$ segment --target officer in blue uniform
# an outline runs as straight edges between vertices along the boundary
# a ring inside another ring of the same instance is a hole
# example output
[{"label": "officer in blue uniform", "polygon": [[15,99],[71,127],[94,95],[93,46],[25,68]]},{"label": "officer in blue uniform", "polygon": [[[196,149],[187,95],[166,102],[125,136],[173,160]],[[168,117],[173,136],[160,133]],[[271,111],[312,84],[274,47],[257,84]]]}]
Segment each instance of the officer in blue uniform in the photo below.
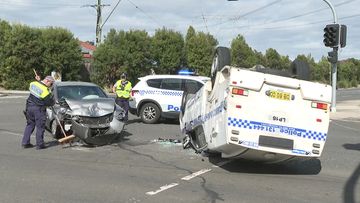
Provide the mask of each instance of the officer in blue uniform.
[{"label": "officer in blue uniform", "polygon": [[41,82],[39,77],[37,75],[37,81],[31,82],[29,87],[30,93],[26,103],[26,113],[27,125],[26,125],[22,141],[22,148],[30,148],[34,146],[30,142],[30,137],[36,126],[36,149],[42,149],[46,148],[44,141],[44,136],[46,116],[46,107],[54,105],[54,100],[50,88],[54,82],[54,78],[50,76],[46,76]]},{"label": "officer in blue uniform", "polygon": [[128,121],[129,100],[131,96],[130,94],[131,92],[132,86],[131,82],[127,80],[127,75],[126,73],[122,73],[120,78],[122,78],[116,82],[113,87],[113,92],[117,93],[116,94],[116,98],[115,102],[121,107],[124,109],[125,113],[124,121]]}]

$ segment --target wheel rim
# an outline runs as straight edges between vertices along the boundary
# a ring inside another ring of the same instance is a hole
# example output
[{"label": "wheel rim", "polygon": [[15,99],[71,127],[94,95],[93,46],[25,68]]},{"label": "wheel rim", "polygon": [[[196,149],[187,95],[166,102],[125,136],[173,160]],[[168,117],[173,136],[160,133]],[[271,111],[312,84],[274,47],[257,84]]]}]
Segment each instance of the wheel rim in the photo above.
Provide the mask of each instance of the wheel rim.
[{"label": "wheel rim", "polygon": [[145,119],[145,120],[149,120],[149,121],[153,120],[156,116],[156,112],[155,108],[154,108],[150,106],[149,106],[145,108],[144,111],[143,115]]},{"label": "wheel rim", "polygon": [[216,54],[213,59],[213,61],[211,69],[211,74],[214,75],[215,75],[216,70],[218,65],[218,55]]}]

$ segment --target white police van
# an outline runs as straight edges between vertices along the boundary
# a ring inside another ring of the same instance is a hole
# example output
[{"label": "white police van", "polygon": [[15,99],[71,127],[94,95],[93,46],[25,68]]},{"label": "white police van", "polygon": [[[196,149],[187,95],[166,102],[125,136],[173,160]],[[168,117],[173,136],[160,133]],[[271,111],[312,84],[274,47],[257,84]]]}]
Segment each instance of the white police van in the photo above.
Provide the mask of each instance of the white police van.
[{"label": "white police van", "polygon": [[130,113],[141,117],[142,121],[149,124],[156,123],[161,118],[178,119],[180,111],[181,101],[184,89],[185,91],[195,93],[203,86],[206,81],[210,80],[210,78],[201,76],[181,75],[150,75],[139,78],[140,81],[133,87],[131,93],[132,99],[130,102]]},{"label": "white police van", "polygon": [[[189,145],[197,152],[205,151],[219,153],[225,158],[239,158],[270,162],[279,162],[294,159],[311,159],[320,157],[326,143],[330,120],[331,86],[301,79],[301,72],[297,70],[295,76],[287,77],[268,73],[261,72],[256,70],[230,66],[230,50],[225,47],[219,47],[215,53],[212,69],[212,81],[208,81],[196,94],[184,92],[180,118],[180,127],[185,137],[184,142],[184,148]],[[298,69],[303,67],[294,67]]]}]

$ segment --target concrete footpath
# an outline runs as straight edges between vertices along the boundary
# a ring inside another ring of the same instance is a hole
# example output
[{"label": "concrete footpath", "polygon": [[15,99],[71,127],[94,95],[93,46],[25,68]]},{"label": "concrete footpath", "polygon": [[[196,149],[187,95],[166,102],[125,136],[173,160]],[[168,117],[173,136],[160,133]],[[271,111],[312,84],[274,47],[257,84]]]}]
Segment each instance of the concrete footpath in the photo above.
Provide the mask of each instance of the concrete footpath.
[{"label": "concrete footpath", "polygon": [[11,90],[4,90],[0,89],[0,97],[11,95],[28,95],[29,93],[29,91],[25,91]]},{"label": "concrete footpath", "polygon": [[331,112],[330,114],[330,118],[336,120],[340,120],[351,121],[360,122],[360,100],[349,100],[347,101],[342,101],[337,103],[336,106],[336,112]]}]

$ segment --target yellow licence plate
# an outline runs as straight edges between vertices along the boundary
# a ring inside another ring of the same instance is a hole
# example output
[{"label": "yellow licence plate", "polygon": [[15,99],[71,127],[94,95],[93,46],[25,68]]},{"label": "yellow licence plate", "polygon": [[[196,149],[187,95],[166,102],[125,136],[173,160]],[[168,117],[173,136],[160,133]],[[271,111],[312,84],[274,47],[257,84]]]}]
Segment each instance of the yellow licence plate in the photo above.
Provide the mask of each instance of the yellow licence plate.
[{"label": "yellow licence plate", "polygon": [[290,93],[282,92],[278,91],[270,90],[270,92],[269,96],[272,98],[283,100],[289,101],[291,97],[291,94]]}]

